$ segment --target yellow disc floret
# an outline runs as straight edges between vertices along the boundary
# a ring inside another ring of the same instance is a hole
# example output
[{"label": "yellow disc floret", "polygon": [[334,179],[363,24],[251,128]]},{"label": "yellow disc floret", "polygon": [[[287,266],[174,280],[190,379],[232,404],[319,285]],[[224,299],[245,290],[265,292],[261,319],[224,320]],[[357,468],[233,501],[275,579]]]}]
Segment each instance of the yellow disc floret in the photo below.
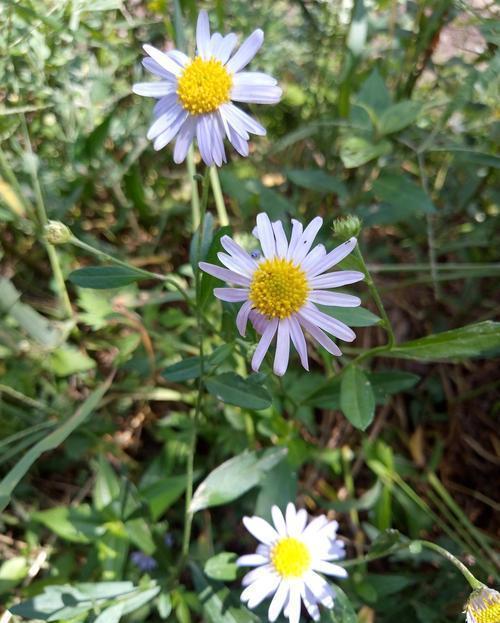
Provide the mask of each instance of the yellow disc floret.
[{"label": "yellow disc floret", "polygon": [[311,556],[309,550],[305,544],[297,539],[292,537],[287,537],[278,541],[272,548],[270,554],[271,561],[278,574],[285,578],[295,578],[300,577],[309,569],[311,562]]},{"label": "yellow disc floret", "polygon": [[469,616],[467,620],[476,623],[500,623],[500,594],[492,589],[484,588],[473,593],[466,607],[466,611]]},{"label": "yellow disc floret", "polygon": [[254,273],[250,288],[249,297],[255,309],[266,317],[284,319],[295,313],[303,306],[306,301],[309,289],[305,272],[289,260],[278,258],[262,261]]},{"label": "yellow disc floret", "polygon": [[212,112],[218,109],[221,104],[229,101],[232,84],[232,78],[220,61],[213,59],[205,60],[197,56],[191,63],[187,65],[178,80],[177,94],[184,109],[193,115],[197,115]]}]

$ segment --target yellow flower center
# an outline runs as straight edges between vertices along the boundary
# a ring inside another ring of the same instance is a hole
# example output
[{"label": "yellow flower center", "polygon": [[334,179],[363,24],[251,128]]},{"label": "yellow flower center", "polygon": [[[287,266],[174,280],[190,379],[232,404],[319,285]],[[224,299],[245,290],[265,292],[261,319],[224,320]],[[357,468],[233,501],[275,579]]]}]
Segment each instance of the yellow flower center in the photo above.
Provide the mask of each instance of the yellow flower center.
[{"label": "yellow flower center", "polygon": [[278,541],[271,549],[270,557],[273,565],[278,574],[285,578],[300,577],[309,569],[311,562],[311,556],[309,551],[305,544],[298,540],[292,537],[287,537]]},{"label": "yellow flower center", "polygon": [[305,304],[309,289],[305,272],[287,259],[273,258],[261,262],[254,274],[250,287],[250,293],[249,297],[257,311],[269,318],[277,318],[284,319],[296,312]]},{"label": "yellow flower center", "polygon": [[212,112],[218,109],[221,104],[229,101],[232,84],[232,78],[220,61],[214,59],[204,60],[197,56],[191,63],[186,66],[178,81],[177,94],[184,109],[188,111],[193,115],[197,115]]},{"label": "yellow flower center", "polygon": [[500,601],[485,599],[481,605],[472,604],[468,609],[469,613],[473,615],[473,619],[475,623],[498,623],[500,620]]}]

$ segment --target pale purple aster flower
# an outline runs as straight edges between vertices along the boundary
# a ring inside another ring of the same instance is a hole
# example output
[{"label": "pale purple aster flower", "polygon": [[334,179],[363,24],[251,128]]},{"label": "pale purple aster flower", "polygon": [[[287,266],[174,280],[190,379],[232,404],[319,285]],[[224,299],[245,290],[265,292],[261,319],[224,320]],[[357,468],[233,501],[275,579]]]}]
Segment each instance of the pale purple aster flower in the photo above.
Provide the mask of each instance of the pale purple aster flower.
[{"label": "pale purple aster flower", "polygon": [[276,335],[276,351],[274,361],[274,372],[281,377],[288,367],[291,340],[298,353],[303,367],[309,370],[305,331],[330,353],[337,356],[342,354],[339,348],[326,333],[348,342],[355,340],[355,333],[344,323],[321,311],[316,305],[347,307],[360,306],[360,299],[349,294],[328,292],[329,289],[358,282],[364,278],[363,273],[358,271],[327,272],[350,253],[355,248],[357,241],[354,237],[343,243],[328,253],[322,243],[311,248],[323,221],[320,217],[314,218],[305,229],[299,221],[292,219],[291,238],[287,240],[281,221],[271,222],[266,213],[260,213],[257,217],[257,225],[253,232],[260,242],[262,257],[256,258],[227,236],[221,237],[221,244],[227,253],[219,252],[218,257],[225,268],[204,262],[198,264],[202,270],[217,278],[239,287],[214,288],[214,295],[221,300],[236,303],[243,303],[237,315],[236,324],[241,336],[245,335],[248,318],[261,337],[252,359],[252,370],[258,371],[266,353]]},{"label": "pale purple aster flower", "polygon": [[237,565],[255,567],[242,578],[244,588],[240,599],[252,609],[259,605],[264,599],[273,596],[268,611],[269,622],[276,621],[282,610],[291,623],[299,623],[302,602],[311,618],[318,622],[320,618],[319,604],[329,609],[334,607],[334,590],[321,574],[342,578],[347,578],[347,573],[344,568],[331,562],[345,557],[344,544],[337,537],[338,522],[334,521],[329,522],[325,515],[318,516],[308,523],[308,515],[304,509],[296,510],[294,504],[289,503],[284,517],[278,506],[271,507],[273,525],[257,516],[243,518],[243,522],[248,531],[260,542],[254,554],[244,555],[237,560]]},{"label": "pale purple aster flower", "polygon": [[155,559],[148,555],[140,551],[134,551],[131,555],[131,559],[133,564],[139,569],[144,572],[153,571],[157,567],[157,563]]},{"label": "pale purple aster flower", "polygon": [[242,71],[254,57],[262,45],[264,38],[263,30],[256,29],[235,52],[237,37],[233,33],[223,36],[217,32],[211,35],[207,11],[200,11],[198,19],[196,33],[197,54],[193,60],[178,50],[163,52],[150,45],[143,46],[149,57],[143,60],[144,67],[162,81],[135,84],[132,91],[139,95],[153,97],[158,100],[153,111],[155,119],[147,134],[148,139],[154,140],[154,150],[160,150],[177,137],[174,152],[174,161],[179,164],[184,160],[192,141],[196,137],[201,156],[206,164],[220,166],[227,161],[223,141],[225,136],[241,156],[247,156],[249,152],[248,142],[250,133],[262,136],[266,134],[265,127],[231,102],[270,104],[278,103],[283,92],[273,77],[261,72]]}]

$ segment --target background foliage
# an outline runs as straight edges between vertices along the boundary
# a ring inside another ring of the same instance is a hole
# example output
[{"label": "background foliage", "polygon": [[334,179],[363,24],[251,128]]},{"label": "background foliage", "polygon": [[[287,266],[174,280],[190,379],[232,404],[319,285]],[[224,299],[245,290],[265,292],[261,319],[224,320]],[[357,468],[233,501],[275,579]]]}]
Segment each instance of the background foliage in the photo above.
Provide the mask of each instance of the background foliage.
[{"label": "background foliage", "polygon": [[[131,84],[142,79],[141,44],[149,41],[161,47],[177,38],[174,5],[164,0],[4,1],[0,7],[0,470],[0,605],[14,608],[0,620],[129,621],[211,621],[228,623],[261,620],[239,606],[234,557],[254,547],[240,525],[243,514],[269,515],[270,504],[296,500],[313,514],[328,511],[338,516],[350,559],[387,553],[389,558],[349,563],[350,579],[343,583],[335,612],[323,620],[343,622],[457,621],[468,591],[458,573],[435,555],[406,549],[395,529],[411,538],[426,537],[463,556],[483,581],[498,581],[497,535],[498,403],[499,325],[491,322],[498,313],[499,238],[498,143],[499,15],[494,3],[441,0],[328,2],[295,0],[203,3],[220,29],[245,34],[261,26],[267,42],[253,65],[278,77],[286,93],[281,104],[257,110],[269,136],[254,141],[249,159],[233,157],[220,176],[233,230],[244,243],[259,209],[276,218],[324,216],[323,243],[332,248],[331,223],[337,216],[355,214],[364,220],[360,246],[388,311],[398,345],[344,366],[356,356],[386,343],[386,335],[368,290],[361,285],[365,308],[348,312],[358,337],[341,362],[318,350],[309,375],[295,362],[281,382],[268,371],[250,377],[247,369],[255,338],[239,339],[234,326],[234,309],[212,299],[213,280],[203,277],[202,300],[205,323],[205,399],[194,465],[195,482],[208,485],[193,496],[194,526],[189,565],[179,560],[184,522],[185,471],[193,436],[192,413],[200,370],[195,318],[175,287],[127,268],[85,269],[102,264],[79,246],[56,248],[73,307],[72,317],[57,295],[59,285],[50,263],[56,251],[43,241],[44,214],[66,223],[80,240],[137,268],[169,276],[190,296],[193,292],[189,180],[183,167],[174,167],[169,149],[155,154],[145,137],[152,104],[130,94]],[[221,232],[210,218],[201,239],[208,257],[215,257]],[[181,2],[188,39],[200,4]]]}]

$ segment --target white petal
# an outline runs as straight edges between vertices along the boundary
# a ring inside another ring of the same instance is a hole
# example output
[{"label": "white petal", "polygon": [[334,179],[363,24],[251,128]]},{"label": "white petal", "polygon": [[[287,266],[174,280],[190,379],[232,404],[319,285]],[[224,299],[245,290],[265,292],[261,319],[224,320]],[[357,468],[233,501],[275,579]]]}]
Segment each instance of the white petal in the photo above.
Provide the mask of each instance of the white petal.
[{"label": "white petal", "polygon": [[263,359],[267,352],[276,332],[278,325],[278,319],[271,319],[268,323],[262,334],[262,336],[254,353],[251,364],[253,370],[257,372],[259,369]]},{"label": "white petal", "polygon": [[215,288],[213,292],[215,296],[221,300],[228,302],[240,302],[248,300],[249,291],[246,289],[222,288]]},{"label": "white petal", "polygon": [[254,57],[262,45],[264,38],[264,34],[261,29],[257,29],[248,37],[226,65],[227,70],[232,73],[236,73],[248,64]]},{"label": "white petal", "polygon": [[308,358],[307,351],[307,346],[304,335],[301,328],[299,323],[295,316],[290,316],[289,320],[290,326],[290,335],[295,348],[299,355],[301,362],[302,366],[307,370],[309,370]]},{"label": "white petal", "polygon": [[302,270],[307,272],[310,266],[314,265],[318,260],[326,256],[326,250],[323,244],[318,244],[310,251],[301,263]]},{"label": "white petal", "polygon": [[248,594],[247,602],[248,608],[253,609],[272,593],[276,590],[280,582],[279,576],[270,574],[265,577],[260,579],[252,584],[244,590],[240,598],[243,600],[244,594],[247,590]]},{"label": "white petal", "polygon": [[347,285],[358,282],[364,279],[364,273],[357,271],[339,271],[331,273],[325,274],[313,278],[310,282],[311,287],[316,288],[332,288]]},{"label": "white petal", "polygon": [[153,115],[156,119],[168,111],[174,106],[178,106],[178,101],[176,92],[172,92],[157,101],[153,108]]},{"label": "white petal", "polygon": [[226,162],[226,157],[223,142],[223,131],[218,124],[219,115],[210,114],[205,116],[205,121],[207,125],[210,136],[211,151],[213,160],[217,166],[221,166],[223,162]]},{"label": "white petal", "polygon": [[231,121],[232,123],[236,118],[240,126],[247,132],[261,136],[265,136],[266,132],[265,128],[257,121],[252,117],[238,107],[230,103],[224,104],[226,112],[229,109],[231,115]]},{"label": "white petal", "polygon": [[240,335],[244,337],[246,333],[246,329],[249,313],[252,307],[252,302],[248,299],[241,307],[237,315],[236,320],[236,325]]},{"label": "white petal", "polygon": [[277,86],[265,86],[239,85],[235,84],[231,90],[230,96],[231,100],[241,102],[248,103],[267,104],[271,105],[279,102],[282,96],[282,89]]},{"label": "white petal", "polygon": [[227,130],[227,137],[229,141],[237,152],[243,157],[247,157],[249,153],[249,149],[248,142],[237,133],[233,128],[229,127]]},{"label": "white petal", "polygon": [[237,243],[230,238],[229,236],[225,235],[220,240],[222,247],[236,259],[238,259],[243,266],[250,272],[251,276],[257,268],[257,264],[253,258]]},{"label": "white petal", "polygon": [[283,376],[287,369],[289,360],[290,344],[290,331],[288,319],[286,318],[279,321],[277,338],[277,342],[273,368],[274,372],[277,376]]},{"label": "white petal", "polygon": [[288,251],[287,255],[287,259],[291,260],[296,247],[300,238],[301,238],[303,231],[303,227],[301,223],[295,219],[292,219],[292,231]]},{"label": "white petal", "polygon": [[268,612],[268,620],[272,623],[278,618],[288,598],[289,592],[289,583],[285,581],[282,581],[279,586],[270,604]]},{"label": "white petal", "polygon": [[209,60],[211,51],[210,44],[210,30],[208,14],[205,10],[201,10],[198,16],[196,32],[196,43],[199,56],[204,60]]},{"label": "white petal", "polygon": [[243,518],[243,523],[247,530],[256,538],[263,543],[267,545],[275,542],[280,537],[276,531],[268,522],[261,518],[256,516]]},{"label": "white petal", "polygon": [[320,529],[328,524],[328,521],[325,515],[319,515],[312,520],[305,529],[302,536],[305,539],[311,538],[311,540],[314,540],[316,534]]},{"label": "white petal", "polygon": [[306,303],[300,311],[300,314],[312,323],[338,338],[349,342],[353,341],[357,335],[344,323],[322,312],[315,307],[314,303]]},{"label": "white petal", "polygon": [[276,505],[272,505],[271,512],[272,516],[274,525],[280,537],[284,537],[287,533],[285,520],[282,513],[281,509]]},{"label": "white petal", "polygon": [[179,76],[182,72],[182,67],[165,53],[152,46],[146,43],[143,47],[147,54],[169,73],[175,76]]},{"label": "white petal", "polygon": [[277,80],[267,74],[260,72],[238,72],[233,77],[233,85],[271,86],[277,86]]},{"label": "white petal", "polygon": [[347,571],[342,567],[333,563],[321,560],[318,560],[313,563],[313,569],[320,572],[325,574],[342,578],[348,577]]},{"label": "white petal", "polygon": [[357,242],[356,238],[353,237],[337,247],[329,253],[313,267],[311,267],[309,273],[312,277],[320,274],[328,270],[350,254],[355,247]]},{"label": "white petal", "polygon": [[289,623],[299,623],[300,619],[301,609],[301,583],[295,582],[290,585],[290,589],[288,607],[288,613]]},{"label": "white petal", "polygon": [[336,356],[341,356],[342,352],[336,344],[318,327],[299,312],[298,314],[300,323],[317,342],[327,350],[327,351]]},{"label": "white petal", "polygon": [[304,582],[309,589],[316,600],[329,608],[333,607],[334,599],[333,601],[334,594],[332,589],[328,583],[323,578],[313,571],[309,571],[304,578]]},{"label": "white petal", "polygon": [[254,309],[252,309],[249,315],[249,319],[250,319],[255,330],[258,334],[263,335],[264,332],[270,321],[267,317],[261,314]]},{"label": "white petal", "polygon": [[194,138],[196,127],[196,121],[192,118],[188,118],[185,122],[178,134],[176,141],[173,157],[175,163],[178,164],[182,163],[185,159],[190,146]]},{"label": "white petal", "polygon": [[182,107],[179,106],[175,100],[173,102],[167,110],[156,119],[150,127],[147,133],[148,140],[152,140],[170,128],[173,123],[180,115],[183,111]]},{"label": "white petal", "polygon": [[295,525],[296,517],[296,510],[294,504],[290,502],[287,504],[285,516],[286,518],[287,531],[288,535],[292,536],[296,535]]},{"label": "white petal", "polygon": [[187,119],[188,113],[181,108],[179,112],[175,119],[173,119],[169,127],[161,134],[156,138],[153,144],[155,150],[158,151],[164,147],[175,137],[185,121]]},{"label": "white petal", "polygon": [[239,259],[232,256],[226,253],[218,252],[217,255],[218,258],[226,267],[235,272],[241,274],[250,278],[254,272],[247,269],[247,268]]},{"label": "white petal", "polygon": [[218,48],[216,58],[223,64],[225,64],[231,55],[237,43],[237,38],[234,33],[230,33],[224,37],[222,42]]},{"label": "white petal", "polygon": [[245,555],[238,558],[235,564],[240,567],[243,566],[258,566],[267,564],[269,561],[268,557],[263,556],[259,554],[248,554],[250,555]]},{"label": "white petal", "polygon": [[175,75],[168,71],[152,58],[147,57],[142,60],[142,65],[151,73],[155,75],[163,78],[173,84],[175,90],[177,87],[177,79]]},{"label": "white petal", "polygon": [[178,50],[172,50],[166,53],[171,58],[179,65],[183,68],[192,61],[191,60],[185,53],[184,53]]},{"label": "white petal", "polygon": [[242,139],[249,140],[249,135],[245,123],[240,119],[236,112],[238,108],[232,104],[222,104],[219,108],[219,114],[220,112],[226,131],[228,135],[228,131],[231,127]]},{"label": "white petal", "polygon": [[307,585],[303,584],[301,592],[302,599],[307,610],[312,619],[316,621],[320,620],[320,613],[318,605],[316,600]]},{"label": "white petal", "polygon": [[196,130],[198,145],[201,156],[206,165],[209,166],[213,164],[210,129],[205,115],[202,115],[197,118],[197,130]]},{"label": "white petal", "polygon": [[165,96],[172,92],[173,88],[175,91],[175,86],[170,82],[163,81],[161,82],[153,82],[137,83],[133,85],[132,89],[133,93],[143,96],[150,97],[160,98]]},{"label": "white petal", "polygon": [[270,219],[266,213],[258,213],[256,221],[257,223],[258,237],[265,257],[270,259],[276,256],[276,248],[274,235]]},{"label": "white petal", "polygon": [[287,253],[288,248],[288,244],[286,236],[284,231],[283,226],[281,221],[277,221],[272,223],[272,225],[275,237],[276,243],[277,256],[281,258],[285,258]]},{"label": "white petal", "polygon": [[336,293],[320,290],[314,290],[308,294],[309,300],[326,306],[349,307],[356,307],[361,304],[361,300],[359,297],[341,293]]},{"label": "white petal", "polygon": [[301,509],[297,511],[296,522],[296,529],[298,534],[300,535],[302,534],[307,523],[308,515],[306,510],[305,509]]},{"label": "white petal", "polygon": [[234,283],[235,285],[248,286],[250,285],[250,281],[248,278],[234,272],[213,264],[204,262],[199,262],[200,269],[218,279],[220,279],[229,283]]},{"label": "white petal", "polygon": [[212,34],[210,41],[210,56],[213,57],[218,58],[217,56],[218,50],[223,41],[223,36],[219,33],[217,32]]},{"label": "white petal", "polygon": [[322,217],[315,217],[308,225],[303,232],[299,240],[298,240],[291,259],[298,265],[305,257],[308,253],[314,241],[314,240],[322,225],[323,221]]},{"label": "white petal", "polygon": [[248,586],[266,575],[266,579],[270,574],[274,573],[274,567],[269,564],[265,564],[254,569],[245,574],[241,582],[243,587]]}]

